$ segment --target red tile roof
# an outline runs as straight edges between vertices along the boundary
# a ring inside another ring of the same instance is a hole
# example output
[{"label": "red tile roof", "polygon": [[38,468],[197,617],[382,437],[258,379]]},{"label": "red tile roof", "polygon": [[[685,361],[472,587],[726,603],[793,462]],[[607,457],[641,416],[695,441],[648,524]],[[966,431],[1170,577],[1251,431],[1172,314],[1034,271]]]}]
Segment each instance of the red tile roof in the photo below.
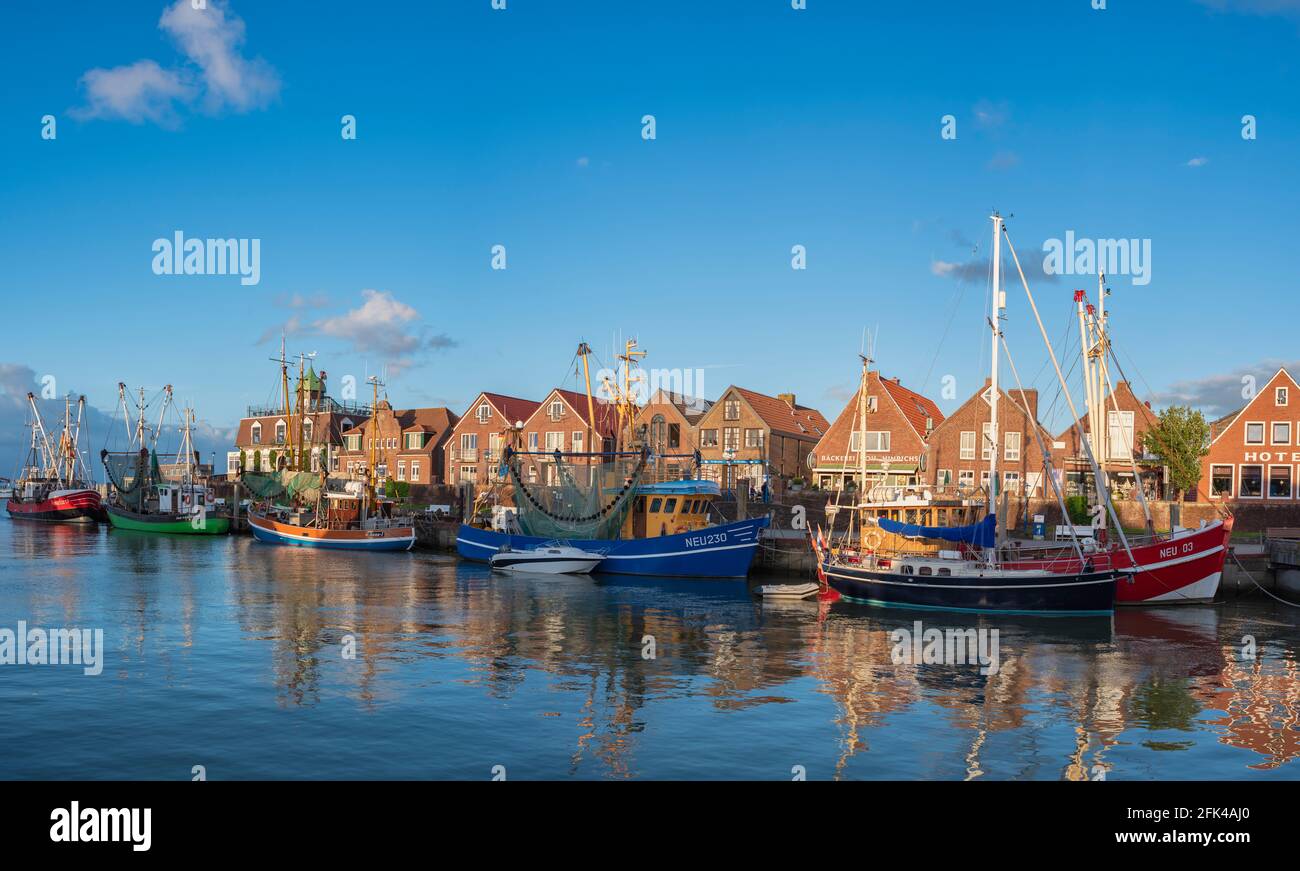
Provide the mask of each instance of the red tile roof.
[{"label": "red tile roof", "polygon": [[[604,402],[594,397],[592,399],[596,420],[594,428],[597,433],[604,437],[613,437],[618,431],[617,409],[611,402]],[[571,406],[585,424],[590,423],[588,419],[588,403],[586,394],[557,387],[552,393],[559,395]]]},{"label": "red tile roof", "polygon": [[774,432],[798,436],[802,436],[817,440],[829,429],[829,424],[821,413],[815,409],[796,404],[792,405],[781,398],[769,396],[739,387],[732,387],[736,392],[742,395],[754,411]]},{"label": "red tile roof", "polygon": [[[509,423],[527,420],[540,406],[540,402],[505,395],[497,393],[485,392],[481,395],[486,399],[506,417]],[[467,415],[472,414],[472,407]]]},{"label": "red tile roof", "polygon": [[918,435],[923,438],[927,435],[926,418],[930,418],[934,427],[943,421],[944,416],[935,403],[926,397],[901,385],[898,381],[885,378],[878,373],[875,373],[884,387]]}]

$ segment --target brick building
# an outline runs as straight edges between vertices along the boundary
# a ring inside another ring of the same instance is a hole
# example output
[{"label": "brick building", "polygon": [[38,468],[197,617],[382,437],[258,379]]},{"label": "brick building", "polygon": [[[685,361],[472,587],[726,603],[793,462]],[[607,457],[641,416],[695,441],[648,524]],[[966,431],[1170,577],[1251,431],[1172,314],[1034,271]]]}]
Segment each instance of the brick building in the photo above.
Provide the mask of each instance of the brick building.
[{"label": "brick building", "polygon": [[[1094,444],[1094,453],[1115,490],[1123,494],[1131,494],[1134,484],[1131,458],[1135,459],[1148,499],[1157,498],[1162,492],[1163,466],[1142,449],[1141,437],[1158,423],[1158,417],[1148,404],[1138,399],[1127,382],[1122,381],[1115,385],[1113,405],[1111,394],[1107,394],[1104,401],[1106,427],[1102,444]],[[1055,440],[1061,447],[1053,446],[1054,461],[1064,470],[1065,488],[1068,493],[1091,493],[1091,467],[1081,445],[1078,429],[1072,423]],[[1084,411],[1081,424],[1085,433],[1091,433],[1090,417]]]},{"label": "brick building", "polygon": [[998,470],[1006,491],[1036,497],[1050,494],[1050,485],[1044,479],[1044,464],[1035,429],[1049,449],[1053,442],[1051,434],[1037,422],[1038,395],[1036,390],[1026,389],[1025,396],[1030,413],[1027,417],[1020,405],[1020,390],[1016,389],[1013,396],[1002,389],[998,403],[998,445],[993,445],[990,438],[991,379],[985,379],[982,388],[934,428],[928,440],[922,483],[943,486],[953,484],[963,487],[986,486],[988,481],[988,469],[991,449],[998,449]]},{"label": "brick building", "polygon": [[656,480],[675,480],[694,474],[692,458],[674,457],[670,455],[692,455],[699,447],[699,422],[714,404],[710,401],[662,389],[655,392],[637,414],[634,425],[640,443],[648,446],[652,453],[665,457],[657,465],[651,479]]},{"label": "brick building", "polygon": [[[340,470],[339,454],[343,445],[342,433],[369,419],[371,412],[369,405],[336,401],[327,394],[327,374],[323,371],[318,375],[311,368],[293,386],[291,402],[295,402],[301,387],[305,406],[302,422],[303,442],[311,445],[310,467],[315,472],[324,461],[331,473]],[[285,415],[281,405],[250,406],[238,426],[234,450],[227,453],[227,474],[236,474],[241,463],[246,471],[270,471],[276,468],[281,458],[286,454],[290,437],[296,442],[298,438],[298,415]]]},{"label": "brick building", "polygon": [[455,424],[445,450],[446,469],[444,479],[449,484],[472,483],[480,486],[495,480],[503,449],[515,427],[530,419],[540,406],[539,402],[496,393],[484,392],[478,395]]},{"label": "brick building", "polygon": [[1297,496],[1296,482],[1300,464],[1300,386],[1286,369],[1280,369],[1243,408],[1212,423],[1209,453],[1202,460],[1202,473],[1197,498],[1244,503],[1293,503]]},{"label": "brick building", "polygon": [[363,481],[373,445],[376,461],[377,484],[382,484],[389,480],[423,486],[442,484],[445,464],[445,446],[457,421],[457,416],[445,407],[394,409],[389,402],[381,400],[373,415],[366,422],[345,431],[343,448],[339,456],[339,471],[342,477]]},{"label": "brick building", "polygon": [[[526,459],[522,466],[529,481],[552,485],[558,483],[552,456],[557,449],[564,453],[609,452],[615,450],[618,426],[616,406],[593,398],[595,421],[589,420],[588,396],[584,393],[557,388],[552,390],[524,422],[522,451],[539,453]],[[599,463],[599,458],[577,457],[571,461],[582,466]],[[587,435],[589,422],[592,426],[593,433],[590,443]]]},{"label": "brick building", "polygon": [[772,397],[732,385],[726,389],[720,398],[698,421],[700,449],[703,460],[702,476],[717,481],[725,489],[734,489],[737,481],[744,478],[759,484],[769,475],[786,480],[805,475],[806,459],[829,428],[824,416],[817,410],[797,404],[795,395],[788,393]]},{"label": "brick building", "polygon": [[[917,484],[926,437],[945,418],[933,401],[903,386],[898,378],[884,379],[878,371],[868,371],[867,376],[867,414],[865,428],[858,420],[860,387],[814,448],[813,483],[822,489],[861,488],[861,454],[866,453],[868,486]],[[865,431],[865,447],[860,447],[862,436],[861,431]]]}]

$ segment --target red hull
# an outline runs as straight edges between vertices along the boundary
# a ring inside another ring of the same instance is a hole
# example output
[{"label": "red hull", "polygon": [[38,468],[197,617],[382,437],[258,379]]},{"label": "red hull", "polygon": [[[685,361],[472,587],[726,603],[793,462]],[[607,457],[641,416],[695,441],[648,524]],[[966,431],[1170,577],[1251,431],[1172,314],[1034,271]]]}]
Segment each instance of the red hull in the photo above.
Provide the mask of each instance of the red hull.
[{"label": "red hull", "polygon": [[[1133,568],[1135,561],[1139,570],[1116,584],[1116,603],[1121,605],[1194,603],[1212,601],[1217,592],[1226,555],[1231,528],[1231,522],[1216,521],[1201,528],[1132,545],[1133,558],[1118,544],[1090,557],[1096,570]],[[1071,550],[1054,557],[1028,558],[1009,563],[1008,567],[1031,568],[1048,563],[1054,572],[1073,573],[1080,570],[1080,560]]]},{"label": "red hull", "polygon": [[84,489],[60,491],[43,500],[35,501],[25,501],[9,500],[6,506],[8,512],[14,519],[35,520],[51,522],[78,522],[91,523],[96,522],[104,515],[100,496],[97,491]]}]

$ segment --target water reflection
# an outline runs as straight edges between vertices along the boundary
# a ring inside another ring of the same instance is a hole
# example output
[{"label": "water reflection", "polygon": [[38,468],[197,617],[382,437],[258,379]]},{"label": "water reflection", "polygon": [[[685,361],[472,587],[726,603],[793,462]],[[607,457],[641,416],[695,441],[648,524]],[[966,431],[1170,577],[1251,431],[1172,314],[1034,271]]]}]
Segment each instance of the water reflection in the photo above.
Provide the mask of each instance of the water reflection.
[{"label": "water reflection", "polygon": [[[470,776],[482,755],[524,746],[537,759],[538,777],[774,777],[807,759],[812,777],[1046,778],[1295,776],[1300,747],[1299,631],[1294,614],[1263,605],[1126,610],[1102,619],[1016,618],[757,601],[743,583],[626,578],[538,578],[494,576],[484,568],[429,554],[333,554],[261,545],[244,537],[196,539],[0,523],[4,613],[51,623],[106,625],[118,681],[146,686],[155,704],[186,705],[182,688],[218,696],[224,712],[252,706],[247,732],[284,727],[256,707],[267,690],[274,708],[352,731],[351,741],[372,741],[342,776],[379,776],[433,738],[439,766],[427,776]],[[985,676],[976,664],[952,666],[893,662],[894,632],[918,621],[931,628],[999,631],[999,669]],[[314,732],[302,738],[301,755],[324,767],[340,748]],[[0,699],[23,690],[27,674],[0,673]],[[1257,658],[1242,657],[1243,635],[1258,639]],[[354,661],[342,653],[349,638],[356,644]]]}]

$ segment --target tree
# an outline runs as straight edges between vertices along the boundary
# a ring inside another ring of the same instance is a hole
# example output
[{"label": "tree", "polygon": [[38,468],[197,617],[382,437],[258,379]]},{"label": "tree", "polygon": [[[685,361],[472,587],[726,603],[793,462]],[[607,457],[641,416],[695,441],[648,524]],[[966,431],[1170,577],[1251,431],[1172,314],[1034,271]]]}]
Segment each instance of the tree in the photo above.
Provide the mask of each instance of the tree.
[{"label": "tree", "polygon": [[253,461],[252,468],[254,472],[260,472],[262,464],[261,458],[262,456],[262,451],[255,451],[253,455]]},{"label": "tree", "polygon": [[1169,471],[1170,482],[1174,489],[1174,500],[1180,499],[1183,491],[1194,489],[1201,474],[1201,459],[1208,453],[1209,427],[1202,414],[1186,406],[1170,406],[1161,412],[1156,425],[1142,435],[1142,443],[1145,450],[1156,457]]}]

